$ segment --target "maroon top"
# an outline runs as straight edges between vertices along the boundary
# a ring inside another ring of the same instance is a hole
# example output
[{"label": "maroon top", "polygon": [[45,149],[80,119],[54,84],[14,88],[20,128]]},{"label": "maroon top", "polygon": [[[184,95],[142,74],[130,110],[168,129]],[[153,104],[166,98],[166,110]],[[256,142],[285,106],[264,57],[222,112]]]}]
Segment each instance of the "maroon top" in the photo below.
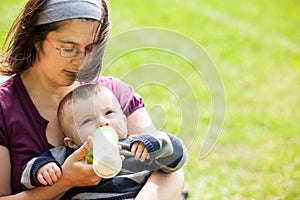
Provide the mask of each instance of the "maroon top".
[{"label": "maroon top", "polygon": [[[36,108],[27,92],[19,75],[16,75],[0,85],[0,145],[5,146],[10,151],[11,167],[11,186],[13,194],[17,193],[26,189],[20,183],[22,168],[31,158],[39,156],[42,153],[53,147],[52,145],[48,143],[46,136],[46,129],[48,121],[41,116]],[[101,77],[98,82],[112,91],[119,101],[125,115],[128,116],[135,111],[135,110],[144,106],[142,98],[134,92],[132,87],[116,78],[110,77]]]}]

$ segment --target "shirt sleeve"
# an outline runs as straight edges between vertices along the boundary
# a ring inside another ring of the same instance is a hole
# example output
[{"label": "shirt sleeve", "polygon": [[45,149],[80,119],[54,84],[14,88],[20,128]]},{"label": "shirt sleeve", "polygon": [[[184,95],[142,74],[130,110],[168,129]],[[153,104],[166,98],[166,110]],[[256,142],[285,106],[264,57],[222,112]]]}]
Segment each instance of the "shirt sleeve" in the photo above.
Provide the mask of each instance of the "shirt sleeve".
[{"label": "shirt sleeve", "polygon": [[151,166],[152,169],[159,169],[164,172],[168,173],[176,171],[181,168],[186,163],[187,155],[184,144],[176,137],[170,134],[162,132],[158,132],[154,135],[149,135],[145,134],[128,136],[127,140],[129,143],[129,152],[134,142],[142,142],[147,149],[151,159],[144,161],[144,164]]}]

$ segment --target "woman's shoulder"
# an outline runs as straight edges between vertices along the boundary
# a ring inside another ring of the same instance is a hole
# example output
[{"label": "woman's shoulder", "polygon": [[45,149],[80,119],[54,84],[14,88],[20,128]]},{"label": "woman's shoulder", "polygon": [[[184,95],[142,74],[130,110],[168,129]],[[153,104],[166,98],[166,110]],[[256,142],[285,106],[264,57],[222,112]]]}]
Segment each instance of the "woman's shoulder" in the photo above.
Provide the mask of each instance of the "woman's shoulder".
[{"label": "woman's shoulder", "polygon": [[1,84],[5,82],[11,77],[5,76],[1,76],[0,74],[0,85],[3,85]]},{"label": "woman's shoulder", "polygon": [[1,108],[5,110],[10,110],[8,111],[12,112],[12,110],[17,109],[18,105],[22,104],[20,103],[23,102],[27,102],[28,94],[27,96],[26,90],[23,84],[19,75],[15,75],[15,76],[9,78],[3,82],[0,83],[0,104]]},{"label": "woman's shoulder", "polygon": [[8,77],[0,76],[0,100],[3,101],[6,99],[8,99],[8,97],[16,94],[14,90],[14,87],[13,86],[16,78],[14,77]]},{"label": "woman's shoulder", "polygon": [[127,95],[131,96],[134,94],[134,90],[132,86],[130,84],[126,83],[118,78],[111,76],[101,76],[94,80],[94,83],[99,84],[111,90],[115,95],[118,99],[121,96],[127,96]]},{"label": "woman's shoulder", "polygon": [[87,82],[79,82],[80,85],[91,84],[100,84],[104,86],[108,86],[113,87],[111,86],[116,86],[120,83],[120,79],[117,78],[112,76],[100,76],[91,81]]},{"label": "woman's shoulder", "polygon": [[101,84],[102,86],[106,87],[112,91],[118,100],[125,115],[128,116],[137,109],[141,107],[145,107],[142,99],[137,93],[136,95],[134,88],[129,84],[125,82],[118,78],[111,76],[100,76],[96,81],[97,84]]},{"label": "woman's shoulder", "polygon": [[99,84],[104,85],[102,86],[107,86],[116,87],[123,83],[125,83],[120,80],[121,79],[111,76],[101,76],[95,81]]}]

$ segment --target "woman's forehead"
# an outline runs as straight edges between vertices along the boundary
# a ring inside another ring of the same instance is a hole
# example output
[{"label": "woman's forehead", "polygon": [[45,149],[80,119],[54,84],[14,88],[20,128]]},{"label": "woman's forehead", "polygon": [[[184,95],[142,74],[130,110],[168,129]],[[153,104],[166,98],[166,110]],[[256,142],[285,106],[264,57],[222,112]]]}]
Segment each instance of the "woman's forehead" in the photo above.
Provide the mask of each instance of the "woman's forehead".
[{"label": "woman's forehead", "polygon": [[68,20],[61,25],[59,29],[55,30],[56,31],[49,32],[48,37],[49,37],[62,41],[70,42],[80,44],[89,44],[93,43],[98,40],[98,34],[100,30],[100,22],[90,20],[80,19],[71,19],[73,20]]}]

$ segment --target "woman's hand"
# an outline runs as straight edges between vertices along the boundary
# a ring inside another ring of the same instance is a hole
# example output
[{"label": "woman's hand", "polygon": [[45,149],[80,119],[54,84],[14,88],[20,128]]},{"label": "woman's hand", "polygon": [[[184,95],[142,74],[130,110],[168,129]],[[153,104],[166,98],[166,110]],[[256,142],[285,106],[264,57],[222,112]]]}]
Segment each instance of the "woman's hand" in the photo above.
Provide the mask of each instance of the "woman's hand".
[{"label": "woman's hand", "polygon": [[62,180],[68,185],[71,187],[86,186],[93,186],[99,184],[101,180],[101,178],[95,174],[94,170],[92,165],[87,163],[85,159],[86,154],[92,149],[92,138],[89,136],[83,145],[67,158],[65,162],[62,167],[62,176],[60,180]]}]

